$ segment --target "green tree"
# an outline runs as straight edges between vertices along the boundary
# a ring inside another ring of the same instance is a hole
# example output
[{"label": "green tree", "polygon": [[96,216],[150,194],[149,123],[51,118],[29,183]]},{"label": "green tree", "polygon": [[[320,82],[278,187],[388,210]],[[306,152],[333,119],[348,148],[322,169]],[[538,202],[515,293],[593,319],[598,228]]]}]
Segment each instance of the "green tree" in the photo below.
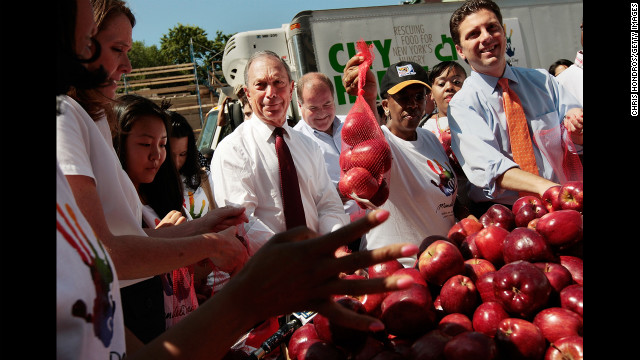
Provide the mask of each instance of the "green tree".
[{"label": "green tree", "polygon": [[143,41],[134,41],[131,49],[128,55],[133,69],[169,65],[170,63],[156,45],[146,46]]}]

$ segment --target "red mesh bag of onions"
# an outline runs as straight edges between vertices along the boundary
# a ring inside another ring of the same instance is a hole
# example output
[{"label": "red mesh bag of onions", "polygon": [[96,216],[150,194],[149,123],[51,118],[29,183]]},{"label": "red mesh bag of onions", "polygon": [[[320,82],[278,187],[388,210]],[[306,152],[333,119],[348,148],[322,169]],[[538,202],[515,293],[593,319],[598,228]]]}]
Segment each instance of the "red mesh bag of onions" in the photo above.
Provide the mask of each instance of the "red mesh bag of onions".
[{"label": "red mesh bag of onions", "polygon": [[386,201],[389,195],[388,176],[392,162],[391,150],[378,123],[374,114],[364,98],[364,92],[363,87],[366,80],[366,74],[373,61],[373,55],[370,50],[371,46],[367,46],[362,38],[357,44],[358,55],[363,56],[365,60],[359,65],[358,82],[358,92],[356,101],[346,117],[342,129],[342,151],[340,157],[341,177],[339,183],[339,190],[343,196],[356,200],[361,208],[375,209]]}]

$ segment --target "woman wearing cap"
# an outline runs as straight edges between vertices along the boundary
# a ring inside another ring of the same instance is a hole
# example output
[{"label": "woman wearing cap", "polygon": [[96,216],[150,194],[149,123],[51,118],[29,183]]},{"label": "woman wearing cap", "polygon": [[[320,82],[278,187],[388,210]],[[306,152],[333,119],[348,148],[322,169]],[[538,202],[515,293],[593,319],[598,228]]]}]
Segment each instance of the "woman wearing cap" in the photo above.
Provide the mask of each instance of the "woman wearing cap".
[{"label": "woman wearing cap", "polygon": [[[389,67],[381,82],[380,92],[385,119],[382,119],[382,130],[391,149],[393,158],[392,167],[387,179],[390,189],[389,199],[379,208],[387,209],[391,214],[387,222],[367,233],[361,243],[361,249],[375,249],[389,244],[409,241],[419,246],[423,239],[431,235],[439,235],[446,236],[449,229],[455,224],[454,207],[457,191],[457,182],[447,155],[437,137],[431,131],[417,127],[425,112],[428,89],[426,71],[417,63],[402,61]],[[356,88],[358,66],[363,59],[356,55],[348,62],[344,72],[343,81],[346,89]],[[375,88],[365,86],[365,99],[375,98]],[[416,257],[398,259],[406,267],[414,266]],[[371,78],[368,73],[367,84]]]}]

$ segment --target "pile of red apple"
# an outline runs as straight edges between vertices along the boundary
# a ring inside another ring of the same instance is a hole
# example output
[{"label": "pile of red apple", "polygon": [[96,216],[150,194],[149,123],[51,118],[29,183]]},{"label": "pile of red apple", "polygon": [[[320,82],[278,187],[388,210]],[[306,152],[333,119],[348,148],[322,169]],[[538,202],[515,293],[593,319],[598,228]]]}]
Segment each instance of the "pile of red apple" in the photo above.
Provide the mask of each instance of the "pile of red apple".
[{"label": "pile of red apple", "polygon": [[369,267],[367,273],[345,275],[349,279],[373,278],[402,273],[412,277],[415,281],[410,288],[382,294],[370,294],[357,297],[336,295],[335,300],[342,306],[377,317],[385,324],[385,330],[378,333],[362,332],[337,326],[320,314],[293,333],[288,343],[288,357],[293,360],[326,359],[346,359],[369,360],[398,359],[424,360],[435,359],[456,360],[513,359],[575,360],[583,358],[582,182],[569,182],[546,191],[542,199],[534,196],[522,196],[510,208],[502,205],[493,205],[478,219],[471,216],[457,222],[445,236],[430,236],[424,239],[414,267],[406,269],[396,260]]}]

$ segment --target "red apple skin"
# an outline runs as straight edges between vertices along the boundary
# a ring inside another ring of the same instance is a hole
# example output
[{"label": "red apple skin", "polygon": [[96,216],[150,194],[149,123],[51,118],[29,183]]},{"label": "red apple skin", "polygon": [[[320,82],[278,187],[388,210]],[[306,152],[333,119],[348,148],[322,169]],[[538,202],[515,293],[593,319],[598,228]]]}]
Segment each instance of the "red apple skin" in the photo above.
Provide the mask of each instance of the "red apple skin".
[{"label": "red apple skin", "polygon": [[583,360],[583,336],[570,336],[558,340],[549,346],[545,353],[544,360]]},{"label": "red apple skin", "polygon": [[478,258],[474,258],[476,259],[471,259],[465,260],[465,275],[469,277],[475,284],[479,276],[487,272],[496,271],[495,267],[489,260]]},{"label": "red apple skin", "polygon": [[536,218],[535,210],[533,205],[527,203],[522,206],[518,211],[514,213],[515,217],[515,227],[527,227],[528,223],[532,220]]},{"label": "red apple skin", "polygon": [[497,301],[493,285],[493,280],[495,275],[495,271],[491,271],[483,274],[479,276],[475,283],[480,297],[482,302]]},{"label": "red apple skin", "polygon": [[[517,199],[512,206],[512,213],[517,214],[522,206],[526,204],[531,204],[535,208],[540,208],[544,209],[544,213],[547,213],[545,205],[543,200],[536,196],[530,195],[526,195]],[[539,211],[534,209],[536,213]],[[543,215],[542,213],[539,217]]]},{"label": "red apple skin", "polygon": [[374,358],[378,354],[387,349],[382,341],[370,335],[368,336],[363,345],[359,350],[355,351],[353,355],[350,359],[355,360],[370,360]]},{"label": "red apple skin", "polygon": [[460,313],[452,313],[444,316],[440,321],[438,325],[438,329],[447,334],[453,336],[455,336],[463,332],[469,331],[473,331],[473,327],[472,322],[468,316],[464,314]]},{"label": "red apple skin", "polygon": [[293,359],[297,359],[301,349],[302,344],[314,341],[321,341],[318,336],[314,323],[309,322],[294,331],[289,339],[287,348],[290,357]]},{"label": "red apple skin", "polygon": [[476,241],[475,241],[479,232],[478,233],[474,233],[467,236],[462,241],[459,246],[459,249],[465,260],[477,258],[481,258],[482,257],[477,247]]},{"label": "red apple skin", "polygon": [[[318,336],[320,339],[331,343],[337,346],[349,349],[356,349],[362,346],[368,334],[366,332],[350,328],[335,324],[332,324],[330,320],[321,314],[317,314],[313,320]],[[354,298],[348,296],[344,296],[335,300],[340,305],[346,308],[361,314],[367,313],[366,312],[364,305]]]},{"label": "red apple skin", "polygon": [[363,116],[359,113],[351,113],[346,116],[342,129],[341,137],[343,141],[352,147],[364,141],[374,138],[370,132],[361,130],[368,124],[363,123]]},{"label": "red apple skin", "polygon": [[541,331],[546,340],[553,343],[564,337],[577,335],[578,336],[583,336],[583,318],[573,311],[560,307],[551,307],[542,310],[537,313],[533,320],[533,324],[537,326]]},{"label": "red apple skin", "polygon": [[389,261],[381,263],[368,267],[368,275],[370,279],[383,277],[387,277],[391,275],[399,269],[405,268],[398,260],[394,259]]},{"label": "red apple skin", "polygon": [[442,240],[436,240],[430,245],[425,250],[418,259],[418,268],[423,278],[429,283],[437,285],[443,285],[446,280],[455,275],[465,273],[464,259],[460,251],[457,246],[450,242]]},{"label": "red apple skin", "polygon": [[341,151],[341,153],[339,157],[339,165],[341,169],[342,172],[345,173],[350,169],[353,167],[353,166],[350,159],[351,155],[351,149],[346,148]]},{"label": "red apple skin", "polygon": [[427,283],[422,276],[419,270],[415,268],[403,268],[397,270],[392,274],[395,275],[406,275],[411,277],[414,283],[428,287]]},{"label": "red apple skin", "polygon": [[495,225],[491,225],[478,232],[475,242],[481,257],[493,263],[496,268],[501,267],[504,263],[503,250],[505,238],[509,235],[509,231],[501,227]]},{"label": "red apple skin", "polygon": [[478,295],[476,287],[472,280],[468,277],[463,275],[454,275],[445,282],[440,292],[440,299],[443,310],[446,314],[457,313],[461,313],[470,317],[477,306],[478,300]]},{"label": "red apple skin", "polygon": [[449,241],[450,242],[455,244],[455,243],[445,236],[439,235],[430,235],[423,239],[420,245],[419,244],[419,249],[417,254],[417,258],[419,258],[422,253],[430,245],[437,240]]},{"label": "red apple skin", "polygon": [[384,350],[378,354],[370,360],[404,360],[404,357],[400,354],[396,352],[389,350]]},{"label": "red apple skin", "polygon": [[565,255],[560,255],[559,258],[560,264],[569,270],[574,281],[576,283],[582,286],[583,284],[583,261],[580,257]]},{"label": "red apple skin", "polygon": [[501,303],[507,312],[511,314],[525,319],[533,315],[547,304],[552,290],[552,288],[545,274],[537,267],[531,263],[526,261],[520,260],[505,265],[495,272],[493,283],[496,300]]},{"label": "red apple skin", "polygon": [[527,224],[527,228],[534,230],[536,230],[537,226],[538,221],[539,223],[540,218],[536,218],[532,220]]},{"label": "red apple skin", "polygon": [[504,359],[516,359],[537,360],[542,359],[547,347],[545,338],[539,328],[531,322],[520,318],[508,318],[502,320],[499,325],[494,338],[499,352]]},{"label": "red apple skin", "polygon": [[492,225],[500,226],[506,230],[510,231],[515,228],[515,215],[509,208],[504,205],[500,204],[494,204],[481,216],[479,220],[485,228]]},{"label": "red apple skin", "polygon": [[[349,296],[354,298],[359,301],[364,305],[366,314],[379,315],[380,307],[381,302],[388,293],[384,292],[382,293],[373,293],[360,295],[356,296],[350,295],[338,295],[333,299],[336,300],[343,296]],[[363,280],[367,278],[363,276],[356,274],[350,274],[343,277],[343,279],[348,280]]]},{"label": "red apple skin", "polygon": [[355,145],[351,150],[350,160],[353,167],[362,167],[368,170],[373,177],[377,179],[391,168],[391,151],[389,146],[384,138],[378,138],[364,141]]},{"label": "red apple skin", "polygon": [[483,302],[476,308],[472,317],[472,325],[474,330],[494,338],[499,324],[502,320],[510,317],[501,304],[494,301],[487,302]]},{"label": "red apple skin", "polygon": [[583,289],[582,285],[572,284],[564,288],[560,293],[560,305],[561,307],[572,311],[583,317]]},{"label": "red apple skin", "polygon": [[322,340],[313,340],[309,342],[302,345],[298,356],[297,360],[326,359],[347,360],[347,355],[333,343]]},{"label": "red apple skin", "polygon": [[416,336],[424,332],[436,327],[436,315],[431,296],[429,290],[424,286],[417,284],[412,284],[411,287],[404,289],[391,292],[386,296],[381,305],[381,311],[380,320],[384,323],[386,331],[390,334],[398,336]]},{"label": "red apple skin", "polygon": [[429,331],[415,340],[411,346],[411,350],[407,359],[414,360],[444,360],[444,348],[448,341],[452,340],[452,336],[442,332],[439,328]]},{"label": "red apple skin", "polygon": [[491,360],[497,359],[498,353],[497,346],[493,338],[479,332],[473,331],[469,331],[457,335],[446,344],[444,350],[445,358],[448,360]]},{"label": "red apple skin", "polygon": [[483,228],[483,224],[473,217],[468,217],[462,219],[452,226],[447,235],[448,238],[457,245],[459,246],[466,236],[470,235],[479,231]]},{"label": "red apple skin", "polygon": [[343,196],[350,197],[353,192],[358,198],[370,199],[375,194],[378,189],[378,182],[367,169],[360,167],[351,167],[341,178],[338,184],[339,189]]},{"label": "red apple skin", "polygon": [[561,206],[559,197],[561,186],[559,185],[549,187],[543,194],[542,199],[549,214],[554,211],[561,210]]},{"label": "red apple skin", "polygon": [[541,217],[536,226],[536,231],[543,235],[550,245],[558,249],[565,249],[583,240],[583,219],[582,214],[574,210],[558,210]]},{"label": "red apple skin", "polygon": [[541,269],[546,276],[550,283],[556,294],[559,294],[563,288],[573,283],[573,278],[572,280],[571,273],[565,267],[558,263],[544,262],[538,262],[533,264]]},{"label": "red apple skin", "polygon": [[581,213],[583,212],[583,181],[569,181],[562,185],[560,191],[559,195],[559,199],[561,206],[562,210],[575,210]]},{"label": "red apple skin", "polygon": [[519,227],[514,229],[505,237],[503,245],[503,259],[505,264],[520,260],[532,262],[540,262],[547,261],[552,262],[557,261],[557,257],[553,253],[551,248],[544,237],[536,231],[523,227]]}]

